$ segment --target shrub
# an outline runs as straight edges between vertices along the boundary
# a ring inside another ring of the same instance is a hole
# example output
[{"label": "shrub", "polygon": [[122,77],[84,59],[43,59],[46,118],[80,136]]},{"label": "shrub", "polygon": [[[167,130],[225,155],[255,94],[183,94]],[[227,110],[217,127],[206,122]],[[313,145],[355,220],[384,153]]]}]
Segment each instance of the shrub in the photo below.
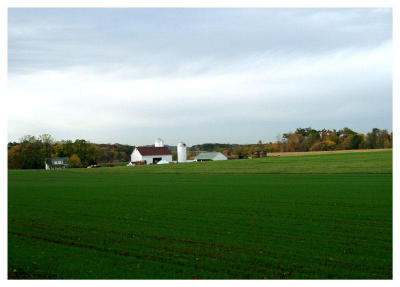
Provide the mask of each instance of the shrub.
[{"label": "shrub", "polygon": [[75,154],[73,154],[68,160],[68,164],[70,168],[78,168],[82,167],[81,161],[79,157]]}]

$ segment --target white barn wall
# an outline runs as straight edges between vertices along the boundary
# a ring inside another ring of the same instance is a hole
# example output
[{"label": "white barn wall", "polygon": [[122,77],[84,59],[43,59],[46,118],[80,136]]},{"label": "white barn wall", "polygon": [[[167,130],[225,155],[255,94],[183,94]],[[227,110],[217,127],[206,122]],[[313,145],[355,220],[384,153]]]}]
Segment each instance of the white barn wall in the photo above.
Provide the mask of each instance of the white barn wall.
[{"label": "white barn wall", "polygon": [[142,160],[146,160],[146,164],[152,164],[153,162],[153,158],[160,158],[161,156],[161,160],[164,160],[168,162],[172,162],[172,155],[153,155],[151,156],[142,156]]},{"label": "white barn wall", "polygon": [[142,161],[143,159],[142,160],[142,156],[136,147],[135,150],[132,152],[131,157],[131,162]]},{"label": "white barn wall", "polygon": [[149,164],[153,163],[153,158],[160,158],[161,156],[161,160],[166,160],[164,161],[172,162],[172,155],[156,155],[142,156],[138,150],[139,149],[135,148],[131,155],[131,162],[141,161],[146,160],[146,163]]}]

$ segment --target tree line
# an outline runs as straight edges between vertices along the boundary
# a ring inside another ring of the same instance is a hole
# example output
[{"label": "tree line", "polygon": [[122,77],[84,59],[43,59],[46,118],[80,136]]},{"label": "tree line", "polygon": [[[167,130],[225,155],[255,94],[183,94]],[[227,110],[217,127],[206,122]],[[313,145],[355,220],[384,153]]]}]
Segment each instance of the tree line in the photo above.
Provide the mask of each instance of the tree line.
[{"label": "tree line", "polygon": [[[310,128],[298,128],[293,132],[285,133],[277,138],[276,142],[263,143],[260,139],[257,144],[232,144],[206,143],[188,148],[188,159],[193,159],[200,151],[219,151],[231,158],[241,158],[250,157],[257,153],[318,151],[362,149],[392,148],[392,134],[385,130],[374,128],[366,135],[352,130],[346,127],[339,130],[318,130]],[[129,162],[134,146],[118,144],[95,144],[83,139],[55,141],[50,134],[44,134],[37,137],[29,135],[23,137],[17,142],[8,142],[8,169],[41,169],[45,168],[44,159],[52,157],[69,157],[69,166],[74,167],[85,167],[92,164],[123,162]],[[173,154],[173,159],[176,160],[176,147],[170,147]]]},{"label": "tree line", "polygon": [[69,140],[55,141],[51,135],[44,134],[37,137],[29,135],[23,137],[17,142],[8,142],[8,168],[15,169],[43,169],[45,166],[44,159],[52,157],[69,157],[69,163],[71,167],[85,167],[89,165],[101,163],[126,162],[130,161],[130,155],[133,149],[133,146],[117,144],[95,144],[83,139],[78,139],[74,141]]},{"label": "tree line", "polygon": [[385,130],[374,128],[366,134],[357,132],[346,127],[339,130],[331,130],[327,129],[317,130],[310,127],[308,128],[298,128],[293,132],[284,133],[282,136],[279,136],[276,142],[263,143],[260,139],[257,144],[230,144],[208,143],[199,145],[195,145],[189,148],[190,155],[193,156],[202,151],[219,151],[230,157],[237,158],[250,157],[256,153],[264,151],[268,153],[277,152],[294,152],[317,151],[347,150],[356,149],[369,149],[392,148],[392,134]]}]

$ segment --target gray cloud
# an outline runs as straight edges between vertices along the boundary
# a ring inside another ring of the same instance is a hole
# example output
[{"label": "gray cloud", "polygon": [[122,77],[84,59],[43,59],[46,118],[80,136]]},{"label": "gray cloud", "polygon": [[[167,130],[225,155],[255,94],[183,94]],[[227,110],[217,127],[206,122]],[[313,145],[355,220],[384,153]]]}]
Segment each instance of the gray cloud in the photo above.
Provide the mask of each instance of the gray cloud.
[{"label": "gray cloud", "polygon": [[88,138],[94,141],[139,144],[151,142],[154,137],[161,136],[173,143],[183,139],[190,144],[209,141],[236,142],[254,142],[258,140],[275,140],[275,135],[303,126],[338,128],[346,126],[365,132],[374,127],[391,129],[392,74],[391,9],[94,9],[19,9],[9,9],[9,90],[15,112],[9,116],[9,138],[14,139],[27,133],[34,134],[49,132],[58,138]]},{"label": "gray cloud", "polygon": [[185,9],[18,9],[9,9],[9,64],[10,72],[17,70],[55,69],[78,65],[95,65],[107,70],[110,65],[123,65],[146,71],[153,75],[155,69],[170,73],[186,63],[206,59],[212,59],[217,62],[228,63],[234,59],[239,59],[249,54],[268,51],[286,53],[292,55],[321,53],[343,48],[354,47],[372,48],[391,38],[391,10],[351,9]]}]

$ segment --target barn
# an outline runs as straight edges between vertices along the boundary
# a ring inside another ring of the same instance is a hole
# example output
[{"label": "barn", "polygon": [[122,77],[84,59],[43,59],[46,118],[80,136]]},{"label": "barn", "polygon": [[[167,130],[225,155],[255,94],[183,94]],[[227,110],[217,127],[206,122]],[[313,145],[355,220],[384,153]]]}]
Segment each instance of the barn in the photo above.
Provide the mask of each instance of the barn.
[{"label": "barn", "polygon": [[219,152],[205,152],[201,153],[195,157],[194,161],[214,161],[223,160],[227,160],[227,157],[221,153]]},{"label": "barn", "polygon": [[172,154],[168,147],[165,147],[163,141],[160,139],[156,139],[155,144],[155,146],[150,146],[138,147],[134,149],[131,155],[131,161],[132,163],[145,161],[147,165],[148,164],[157,164],[159,161],[172,162]]}]

